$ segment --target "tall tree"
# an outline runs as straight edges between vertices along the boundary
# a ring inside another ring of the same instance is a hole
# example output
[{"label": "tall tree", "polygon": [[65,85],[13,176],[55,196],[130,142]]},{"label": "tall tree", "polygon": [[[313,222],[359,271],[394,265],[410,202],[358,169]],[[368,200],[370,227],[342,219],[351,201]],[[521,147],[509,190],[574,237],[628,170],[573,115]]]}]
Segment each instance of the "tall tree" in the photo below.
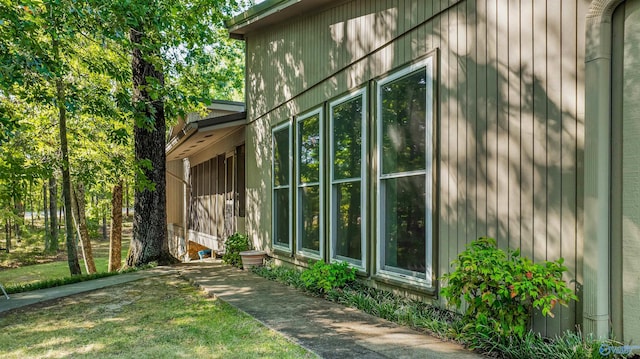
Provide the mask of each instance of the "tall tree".
[{"label": "tall tree", "polygon": [[[238,4],[234,1],[195,0],[191,1],[159,0],[136,1],[138,2],[116,1],[107,5],[92,3],[93,9],[99,9],[99,17],[108,24],[115,24],[108,32],[113,39],[124,40],[120,34],[127,33],[131,54],[131,67],[133,83],[134,143],[137,169],[134,205],[134,222],[133,237],[127,261],[127,266],[138,266],[153,261],[164,262],[173,260],[169,254],[166,229],[165,156],[166,116],[173,117],[209,100],[215,95],[211,83],[222,84],[231,81],[233,86],[217,86],[220,93],[225,92],[219,88],[236,88],[238,75],[224,80],[229,73],[199,72],[200,78],[188,72],[199,64],[205,64],[204,58],[232,53],[231,61],[243,58],[233,51],[239,46],[228,41],[223,30],[223,21]],[[230,62],[220,61],[211,64],[219,63],[226,67]],[[235,71],[243,66],[228,66]],[[228,97],[234,91],[225,91]]]},{"label": "tall tree", "polygon": [[97,272],[96,268],[90,239],[86,220],[85,207],[85,196],[84,185],[79,181],[72,190],[72,199],[73,215],[77,233],[79,235],[82,252],[85,264],[85,269],[88,274],[93,274]]},{"label": "tall tree", "polygon": [[54,6],[51,4],[47,4],[46,10],[49,15],[49,33],[51,42],[53,62],[52,62],[55,87],[55,97],[58,113],[61,160],[62,184],[62,193],[65,210],[65,222],[66,244],[68,256],[68,265],[72,275],[77,275],[81,274],[80,265],[78,259],[77,247],[75,242],[71,212],[72,212],[72,205],[71,178],[69,164],[69,157],[67,131],[67,85],[64,79],[66,73],[62,62],[60,44],[61,35],[65,30],[60,20],[66,14],[60,14],[59,11],[54,11]]},{"label": "tall tree", "polygon": [[[153,43],[154,39],[149,39],[143,23],[136,27],[130,30],[130,40],[133,46],[132,57],[132,73],[134,94],[133,98],[134,108],[136,112],[136,126],[134,131],[135,151],[135,156],[140,166],[140,176],[151,185],[143,186],[136,192],[134,207],[133,237],[127,259],[127,266],[138,266],[153,261],[164,263],[172,261],[168,247],[166,221],[166,168],[165,141],[166,125],[164,103],[159,94],[164,86],[164,76],[161,67],[153,63],[151,59],[159,57],[160,47]],[[139,122],[144,122],[145,126],[140,126]]]},{"label": "tall tree", "polygon": [[120,270],[122,261],[121,254],[121,242],[122,238],[121,234],[122,224],[122,211],[123,189],[122,181],[121,181],[113,187],[112,196],[112,213],[110,241],[108,271],[110,272]]},{"label": "tall tree", "polygon": [[43,202],[44,224],[45,229],[44,244],[44,248],[45,252],[48,248],[50,239],[49,234],[49,227],[48,202],[47,198],[48,190],[48,186],[45,184],[43,184],[42,189]]},{"label": "tall tree", "polygon": [[57,201],[57,184],[55,174],[52,174],[48,180],[49,200],[50,226],[50,230],[48,234],[49,238],[49,245],[46,249],[50,252],[54,253],[58,251],[59,247],[58,232],[58,218],[57,214],[58,210]]}]

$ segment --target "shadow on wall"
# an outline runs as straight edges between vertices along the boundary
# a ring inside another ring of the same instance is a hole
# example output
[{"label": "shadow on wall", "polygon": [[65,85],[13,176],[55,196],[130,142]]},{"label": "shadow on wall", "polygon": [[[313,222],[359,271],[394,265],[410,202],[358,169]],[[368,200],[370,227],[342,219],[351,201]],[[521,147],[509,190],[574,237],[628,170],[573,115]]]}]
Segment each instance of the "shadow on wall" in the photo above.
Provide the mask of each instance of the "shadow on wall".
[{"label": "shadow on wall", "polygon": [[[565,279],[579,286],[582,227],[578,218],[582,210],[582,147],[583,119],[579,113],[584,91],[583,72],[584,53],[575,36],[587,6],[581,2],[566,3],[463,1],[441,8],[433,2],[409,1],[390,7],[383,1],[356,0],[315,15],[310,19],[301,19],[249,40],[248,85],[249,117],[249,153],[256,153],[250,166],[261,174],[247,180],[248,211],[247,229],[262,248],[270,243],[271,213],[271,126],[309,109],[437,49],[437,69],[436,130],[439,174],[436,181],[439,254],[436,259],[438,274],[449,270],[449,264],[470,240],[484,235],[495,236],[501,248],[521,248],[523,254],[537,261],[564,257],[569,270]],[[536,319],[536,329],[550,335],[572,328],[581,310],[573,304],[554,320]],[[375,126],[370,114],[370,129]],[[303,26],[312,32],[299,31]]]}]

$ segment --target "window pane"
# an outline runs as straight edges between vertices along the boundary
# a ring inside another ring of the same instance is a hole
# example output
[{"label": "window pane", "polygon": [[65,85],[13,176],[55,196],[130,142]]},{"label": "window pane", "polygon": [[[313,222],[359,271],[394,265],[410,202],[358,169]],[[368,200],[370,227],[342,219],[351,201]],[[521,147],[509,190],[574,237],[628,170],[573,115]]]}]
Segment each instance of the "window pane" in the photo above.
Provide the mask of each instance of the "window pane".
[{"label": "window pane", "polygon": [[336,198],[336,202],[337,210],[335,242],[335,255],[361,260],[362,247],[361,238],[361,181],[353,181],[355,182],[336,184],[334,186],[334,191]]},{"label": "window pane", "polygon": [[246,152],[245,145],[237,146],[237,199],[238,203],[237,210],[237,215],[240,217],[245,217],[246,190],[245,177],[245,150]]},{"label": "window pane", "polygon": [[273,173],[274,181],[274,186],[280,186],[289,184],[289,129],[288,127],[273,133],[274,139],[274,175]]},{"label": "window pane", "polygon": [[380,99],[382,126],[382,173],[387,174],[425,169],[426,93],[426,70],[422,69],[407,76],[393,81],[380,87]]},{"label": "window pane", "polygon": [[283,188],[281,189],[274,189],[274,196],[273,209],[274,217],[274,243],[282,246],[289,247],[289,188]]},{"label": "window pane", "polygon": [[320,211],[319,190],[319,186],[302,187],[300,190],[301,222],[301,226],[300,231],[302,248],[315,251],[319,251],[320,245]]},{"label": "window pane", "polygon": [[390,270],[394,268],[402,269],[413,272],[426,273],[426,257],[425,206],[425,175],[419,175],[383,180],[382,183],[384,194],[383,200],[384,230],[383,236],[384,240],[384,261],[385,269]]},{"label": "window pane", "polygon": [[362,96],[358,97],[333,107],[333,115],[332,119],[333,123],[333,167],[334,173],[333,178],[338,179],[359,178],[361,175],[362,121],[362,105],[363,103]]},{"label": "window pane", "polygon": [[192,230],[197,231],[199,227],[198,215],[197,206],[198,201],[197,196],[198,187],[197,182],[197,166],[192,166],[194,167],[190,167],[190,175],[189,179],[191,192],[190,193],[190,201],[189,222],[188,229]]},{"label": "window pane", "polygon": [[299,154],[299,183],[319,183],[320,146],[319,123],[320,119],[318,115],[314,115],[299,122]]}]

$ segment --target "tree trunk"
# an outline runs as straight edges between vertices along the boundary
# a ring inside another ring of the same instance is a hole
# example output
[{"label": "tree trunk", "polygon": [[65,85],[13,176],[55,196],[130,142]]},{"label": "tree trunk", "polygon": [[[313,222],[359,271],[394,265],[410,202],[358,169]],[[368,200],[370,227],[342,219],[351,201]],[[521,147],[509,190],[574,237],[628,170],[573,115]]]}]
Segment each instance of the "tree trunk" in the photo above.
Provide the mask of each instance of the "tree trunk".
[{"label": "tree trunk", "polygon": [[6,240],[5,247],[6,253],[9,253],[11,248],[11,223],[9,219],[7,219],[5,225],[6,236]]},{"label": "tree trunk", "polygon": [[58,219],[57,196],[57,185],[56,180],[53,174],[49,179],[49,200],[50,222],[50,231],[49,235],[50,239],[48,250],[52,252],[56,252],[59,250],[58,231]]},{"label": "tree trunk", "polygon": [[73,215],[79,237],[87,274],[92,274],[96,273],[96,268],[93,256],[91,243],[86,222],[85,209],[85,198],[84,187],[82,183],[77,183],[73,191],[72,203]]},{"label": "tree trunk", "polygon": [[[53,60],[57,70],[55,79],[56,95],[56,104],[58,112],[61,161],[62,182],[62,190],[65,212],[65,227],[68,264],[71,275],[80,275],[81,271],[77,253],[77,247],[75,243],[72,216],[70,167],[68,150],[67,127],[66,121],[67,117],[66,106],[67,102],[66,93],[66,87],[64,81],[64,74],[60,52],[59,38],[57,32],[60,26],[57,22],[59,19],[53,17],[49,19],[52,25],[48,33],[51,39]],[[50,5],[47,5],[48,12],[52,14]]]},{"label": "tree trunk", "polygon": [[35,212],[33,194],[32,190],[33,185],[30,181],[28,187],[29,188],[28,193],[28,197],[30,209],[31,219],[31,229],[35,228],[35,218],[34,216]]},{"label": "tree trunk", "polygon": [[21,239],[22,229],[24,225],[25,219],[25,205],[17,196],[13,198],[13,212],[15,216],[14,219],[14,230],[15,236],[19,244]]},{"label": "tree trunk", "polygon": [[130,215],[129,211],[130,205],[128,188],[128,184],[129,183],[125,182],[124,187],[124,196],[126,203],[126,217],[128,218]]},{"label": "tree trunk", "polygon": [[111,218],[111,230],[110,239],[109,256],[108,271],[110,272],[119,270],[121,267],[122,258],[121,254],[122,246],[121,248],[122,232],[122,204],[123,194],[122,181],[121,181],[113,187],[112,195],[111,208],[112,215]]},{"label": "tree trunk", "polygon": [[47,197],[48,189],[46,183],[44,183],[43,186],[43,201],[44,223],[45,232],[44,239],[44,249],[46,252],[49,248],[50,244],[50,233],[48,209],[48,204]]},{"label": "tree trunk", "polygon": [[106,214],[103,210],[102,219],[102,233],[103,241],[106,241],[108,238],[107,227],[107,223]]},{"label": "tree trunk", "polygon": [[[72,206],[71,201],[71,186],[69,164],[66,119],[65,96],[65,88],[62,78],[58,77],[56,80],[56,88],[59,119],[59,125],[60,145],[62,157],[61,167],[63,182],[63,195],[65,211],[65,223],[66,241],[68,265],[71,275],[80,275],[81,271],[75,242],[71,211]],[[57,42],[54,38],[54,52],[58,51],[57,46]]]},{"label": "tree trunk", "polygon": [[166,127],[163,101],[161,95],[153,97],[158,99],[153,101],[150,91],[159,90],[157,85],[161,87],[165,84],[162,69],[158,69],[144,56],[157,55],[158,50],[151,54],[143,54],[140,49],[149,41],[139,29],[131,29],[129,35],[133,45],[132,58],[133,99],[136,121],[134,130],[135,152],[135,158],[140,171],[136,178],[136,187],[134,207],[133,236],[127,260],[127,266],[134,267],[156,261],[161,264],[173,262],[169,253],[167,236],[166,219],[166,178],[165,133]]}]

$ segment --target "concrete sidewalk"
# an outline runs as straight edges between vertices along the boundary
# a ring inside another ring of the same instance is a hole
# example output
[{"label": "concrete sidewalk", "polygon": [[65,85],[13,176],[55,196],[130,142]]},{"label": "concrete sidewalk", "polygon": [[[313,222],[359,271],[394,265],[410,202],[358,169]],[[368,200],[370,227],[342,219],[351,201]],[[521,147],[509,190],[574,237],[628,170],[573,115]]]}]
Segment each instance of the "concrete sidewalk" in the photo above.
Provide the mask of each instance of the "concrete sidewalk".
[{"label": "concrete sidewalk", "polygon": [[309,296],[295,289],[276,282],[270,281],[249,272],[242,271],[215,261],[184,264],[175,267],[183,277],[191,281],[209,294],[214,296],[249,314],[269,327],[287,336],[299,344],[323,358],[445,358],[485,358],[480,355],[469,351],[454,343],[442,341],[430,336],[336,303]]},{"label": "concrete sidewalk", "polygon": [[122,274],[83,282],[65,285],[57,287],[21,293],[11,294],[8,300],[3,296],[0,297],[0,314],[4,312],[51,300],[109,287],[115,285],[126,283],[150,277],[177,273],[175,269],[171,267],[157,267],[151,269]]}]

